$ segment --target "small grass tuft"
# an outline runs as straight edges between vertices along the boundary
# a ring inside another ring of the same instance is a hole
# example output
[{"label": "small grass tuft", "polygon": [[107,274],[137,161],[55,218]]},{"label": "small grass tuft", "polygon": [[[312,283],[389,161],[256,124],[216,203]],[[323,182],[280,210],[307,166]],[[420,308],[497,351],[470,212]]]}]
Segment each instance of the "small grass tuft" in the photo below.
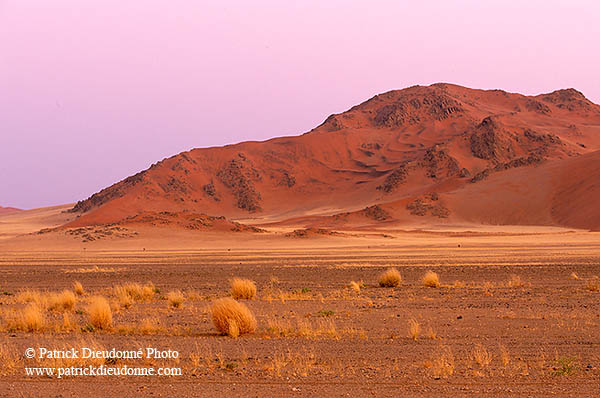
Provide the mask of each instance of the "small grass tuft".
[{"label": "small grass tuft", "polygon": [[73,284],[73,291],[79,296],[81,296],[85,294],[85,292],[83,286],[79,281],[75,281]]},{"label": "small grass tuft", "polygon": [[213,324],[219,333],[228,335],[235,338],[242,334],[253,333],[256,329],[257,323],[255,318],[247,306],[231,298],[222,298],[213,302],[211,309],[210,308]]},{"label": "small grass tuft", "polygon": [[90,301],[87,311],[89,315],[89,321],[91,325],[95,328],[104,330],[112,328],[113,321],[112,318],[112,312],[109,303],[107,299],[101,296],[94,296]]},{"label": "small grass tuft", "polygon": [[427,271],[425,275],[424,275],[422,279],[423,285],[427,287],[438,288],[440,287],[440,284],[438,274],[432,271]]},{"label": "small grass tuft", "polygon": [[426,363],[426,367],[430,368],[432,375],[434,379],[448,378],[454,374],[455,366],[454,356],[452,351],[450,347],[446,346],[440,346],[432,355],[432,359]]},{"label": "small grass tuft", "polygon": [[413,340],[417,340],[419,336],[421,331],[421,327],[418,321],[414,319],[410,319],[408,323],[409,323],[409,335]]},{"label": "small grass tuft", "polygon": [[180,308],[182,307],[185,300],[184,296],[182,292],[178,290],[173,290],[175,291],[171,291],[167,294],[167,298],[169,302],[169,305],[175,308]]},{"label": "small grass tuft", "polygon": [[77,300],[75,294],[70,290],[64,290],[63,292],[55,294],[50,295],[48,302],[49,302],[49,309],[60,312],[69,311],[73,310]]},{"label": "small grass tuft", "polygon": [[560,357],[556,362],[555,370],[554,374],[557,376],[571,376],[576,374],[579,366],[577,362],[577,357]]},{"label": "small grass tuft", "polygon": [[572,272],[570,276],[570,279],[575,280],[580,280],[580,277],[574,272]]},{"label": "small grass tuft", "polygon": [[230,281],[231,289],[231,296],[235,299],[254,299],[256,295],[257,290],[256,285],[252,280],[237,278],[235,278]]},{"label": "small grass tuft", "polygon": [[588,280],[586,285],[586,289],[591,292],[600,292],[600,278],[597,276],[595,276]]},{"label": "small grass tuft", "polygon": [[360,293],[361,289],[361,284],[358,283],[354,281],[351,281],[349,285],[349,288],[353,290],[356,294]]},{"label": "small grass tuft", "polygon": [[380,287],[398,287],[402,280],[401,274],[399,272],[396,268],[390,268],[380,274],[378,282]]},{"label": "small grass tuft", "polygon": [[511,288],[518,287],[522,287],[526,284],[521,280],[521,277],[513,274],[510,278],[508,282],[507,281],[507,286]]},{"label": "small grass tuft", "polygon": [[43,312],[37,304],[31,303],[14,319],[9,323],[9,329],[19,330],[27,332],[37,332],[41,331],[45,328],[46,322]]}]

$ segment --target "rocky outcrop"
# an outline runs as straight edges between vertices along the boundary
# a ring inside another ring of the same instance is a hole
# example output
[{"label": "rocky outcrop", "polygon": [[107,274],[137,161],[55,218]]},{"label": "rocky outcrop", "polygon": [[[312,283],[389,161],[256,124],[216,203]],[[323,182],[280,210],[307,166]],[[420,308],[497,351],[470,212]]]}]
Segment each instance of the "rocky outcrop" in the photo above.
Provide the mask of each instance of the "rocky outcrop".
[{"label": "rocky outcrop", "polygon": [[367,207],[359,212],[366,217],[372,219],[376,221],[383,221],[391,219],[391,218],[390,214],[377,205]]},{"label": "rocky outcrop", "polygon": [[216,174],[219,179],[226,187],[230,189],[236,200],[237,207],[252,212],[261,211],[260,203],[261,195],[255,188],[254,181],[261,181],[260,173],[252,167],[251,161],[250,163],[243,154],[238,154],[238,159],[233,159],[220,169]]},{"label": "rocky outcrop", "polygon": [[470,136],[470,146],[472,154],[478,158],[498,162],[505,159],[514,157],[514,150],[510,141],[506,136],[503,127],[491,117],[486,117],[475,129]]},{"label": "rocky outcrop", "polygon": [[422,217],[428,214],[435,217],[442,218],[446,218],[450,215],[450,211],[441,203],[431,203],[438,200],[433,200],[431,196],[428,197],[418,198],[406,205],[406,209],[410,212],[411,215],[421,216]]},{"label": "rocky outcrop", "polygon": [[82,213],[101,206],[110,201],[123,196],[133,187],[143,182],[146,171],[143,171],[127,178],[116,184],[104,189],[85,200],[77,202],[77,204],[71,209],[67,211],[73,213],[80,212]]},{"label": "rocky outcrop", "polygon": [[406,165],[402,165],[387,175],[383,183],[376,188],[377,190],[381,190],[386,193],[390,193],[394,191],[398,186],[405,182],[408,174],[407,167]]}]

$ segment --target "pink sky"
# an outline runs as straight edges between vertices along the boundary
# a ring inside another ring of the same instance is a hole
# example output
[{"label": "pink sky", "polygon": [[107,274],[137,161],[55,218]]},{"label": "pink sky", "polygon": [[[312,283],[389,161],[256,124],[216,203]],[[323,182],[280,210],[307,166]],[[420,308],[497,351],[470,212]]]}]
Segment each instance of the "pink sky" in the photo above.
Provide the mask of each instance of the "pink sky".
[{"label": "pink sky", "polygon": [[600,55],[598,50],[600,3],[596,1],[335,1],[162,1],[0,0],[0,205],[30,208],[77,201],[162,159],[188,149],[302,133],[321,123],[329,114],[340,112],[381,92],[418,84],[449,82],[477,88],[498,88],[532,95],[570,86],[578,89],[594,102],[600,103]]}]

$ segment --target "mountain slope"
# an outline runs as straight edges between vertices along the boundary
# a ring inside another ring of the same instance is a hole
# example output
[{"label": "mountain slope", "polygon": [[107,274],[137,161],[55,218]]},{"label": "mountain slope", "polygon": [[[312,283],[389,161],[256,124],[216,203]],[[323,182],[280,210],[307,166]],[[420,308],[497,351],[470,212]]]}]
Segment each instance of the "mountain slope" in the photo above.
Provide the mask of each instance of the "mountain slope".
[{"label": "mountain slope", "polygon": [[[78,203],[72,211],[82,215],[70,225],[88,225],[118,222],[146,211],[193,212],[227,217],[248,222],[267,222],[299,217],[355,212],[377,204],[399,202],[414,208],[408,214],[417,218],[424,210],[428,215],[436,205],[423,202],[423,195],[434,192],[440,194],[462,191],[478,195],[479,204],[484,204],[487,196],[498,196],[489,183],[499,174],[514,175],[513,169],[526,174],[546,164],[600,150],[600,107],[592,103],[576,90],[568,89],[532,97],[495,90],[476,90],[448,84],[436,84],[428,87],[417,86],[378,95],[344,113],[330,116],[322,125],[301,136],[278,138],[263,142],[247,142],[218,148],[196,149],[169,158]],[[472,200],[464,200],[434,211],[441,218],[461,218],[495,223],[485,214],[494,214],[490,206],[475,206],[479,215],[463,210]],[[573,216],[557,199],[553,218],[533,221],[569,225]],[[587,194],[586,188],[567,185],[556,195]],[[491,186],[487,194],[476,192],[482,184]],[[497,222],[520,222],[518,216]]]}]

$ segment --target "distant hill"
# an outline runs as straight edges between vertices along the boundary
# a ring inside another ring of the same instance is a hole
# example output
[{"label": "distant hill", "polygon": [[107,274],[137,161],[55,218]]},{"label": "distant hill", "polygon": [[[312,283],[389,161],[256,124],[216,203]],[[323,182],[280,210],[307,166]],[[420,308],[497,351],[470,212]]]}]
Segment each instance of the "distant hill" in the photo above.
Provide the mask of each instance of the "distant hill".
[{"label": "distant hill", "polygon": [[477,90],[449,84],[435,84],[430,86],[415,86],[378,95],[343,113],[330,116],[318,127],[303,135],[188,151],[164,160],[77,203],[71,211],[81,215],[71,226],[115,223],[150,212],[184,212],[223,216],[243,222],[258,223],[294,221],[318,224],[353,225],[462,222],[491,224],[548,225],[600,229],[600,206],[595,205],[599,198],[600,108],[575,89],[558,90],[548,94],[529,96],[497,90]]},{"label": "distant hill", "polygon": [[0,206],[0,215],[8,214],[17,212],[21,211],[20,209],[9,207],[4,207]]}]

